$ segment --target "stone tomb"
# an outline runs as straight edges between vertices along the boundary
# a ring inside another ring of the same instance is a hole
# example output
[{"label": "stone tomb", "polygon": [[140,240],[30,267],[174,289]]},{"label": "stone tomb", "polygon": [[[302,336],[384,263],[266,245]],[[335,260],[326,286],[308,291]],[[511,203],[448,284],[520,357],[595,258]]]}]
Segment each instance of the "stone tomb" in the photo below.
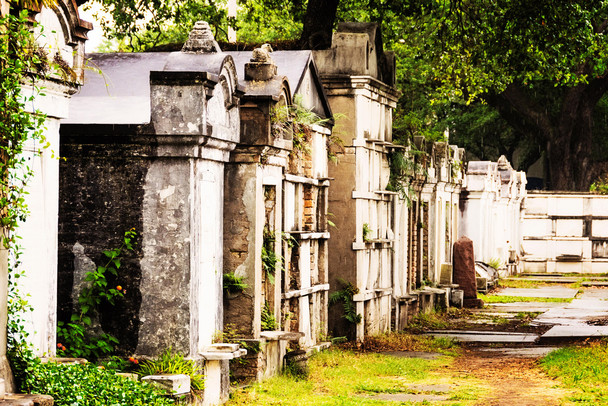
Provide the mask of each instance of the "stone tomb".
[{"label": "stone tomb", "polygon": [[[242,279],[248,287],[243,291],[224,297],[224,322],[227,330],[247,340],[249,351],[246,364],[235,365],[234,375],[243,379],[259,379],[272,375],[281,369],[288,341],[292,340],[305,350],[316,346],[327,333],[327,293],[329,289],[327,273],[327,187],[327,139],[331,131],[331,113],[310,51],[291,51],[271,52],[267,46],[252,52],[232,52],[245,92],[241,100],[241,142],[232,154],[230,163],[226,165],[226,192],[224,224],[224,272]],[[296,119],[290,111],[295,102],[305,109],[311,110],[321,119],[319,124],[304,128],[291,125]]]},{"label": "stone tomb", "polygon": [[[73,310],[82,276],[100,263],[102,250],[120,245],[123,232],[132,228],[137,232],[135,256],[127,256],[114,283],[126,289],[126,294],[115,307],[102,311],[98,327],[120,339],[120,351],[141,357],[156,356],[169,347],[203,363],[207,358],[206,369],[227,373],[226,369],[217,366],[243,353],[231,347],[225,351],[211,346],[215,334],[223,328],[222,304],[224,165],[239,139],[240,120],[238,106],[241,94],[233,58],[220,50],[206,23],[197,23],[182,51],[170,53],[90,54],[91,65],[99,67],[103,75],[87,70],[83,90],[73,100],[73,115],[61,127],[61,155],[67,159],[61,166],[59,254],[59,317],[65,321]],[[207,402],[219,401],[227,396],[225,384],[223,393],[205,394]],[[221,390],[211,384],[209,390]]]}]

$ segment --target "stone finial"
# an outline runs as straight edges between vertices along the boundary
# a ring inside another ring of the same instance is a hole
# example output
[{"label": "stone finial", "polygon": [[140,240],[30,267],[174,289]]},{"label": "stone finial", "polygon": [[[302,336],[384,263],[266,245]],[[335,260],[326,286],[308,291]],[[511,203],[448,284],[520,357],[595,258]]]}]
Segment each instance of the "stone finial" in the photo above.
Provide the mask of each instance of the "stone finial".
[{"label": "stone finial", "polygon": [[205,21],[197,21],[190,33],[188,38],[182,48],[182,52],[199,53],[210,53],[221,52],[219,45],[216,41],[208,23]]},{"label": "stone finial", "polygon": [[497,162],[498,164],[498,169],[501,170],[513,170],[513,169],[510,163],[507,158],[503,155],[501,155]]},{"label": "stone finial", "polygon": [[266,43],[259,48],[254,49],[252,53],[252,57],[250,61],[252,62],[269,63],[273,63],[272,59],[270,55],[273,51],[271,45]]},{"label": "stone finial", "polygon": [[264,44],[259,48],[254,49],[249,63],[245,64],[245,80],[251,80],[266,81],[272,79],[277,73],[277,68],[270,55],[272,48],[269,44]]}]

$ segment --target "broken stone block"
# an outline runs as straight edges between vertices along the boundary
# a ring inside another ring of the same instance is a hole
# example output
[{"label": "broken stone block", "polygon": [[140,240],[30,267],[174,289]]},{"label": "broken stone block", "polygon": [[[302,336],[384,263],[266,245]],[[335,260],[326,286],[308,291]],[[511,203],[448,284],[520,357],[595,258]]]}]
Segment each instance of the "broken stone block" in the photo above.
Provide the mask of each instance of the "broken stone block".
[{"label": "broken stone block", "polygon": [[150,383],[164,390],[173,395],[177,395],[186,394],[190,392],[190,376],[183,374],[176,374],[174,375],[169,374],[165,375],[152,375],[143,377],[142,380]]},{"label": "broken stone block", "polygon": [[453,264],[453,271],[454,283],[459,285],[464,294],[464,307],[479,307],[483,305],[482,301],[477,299],[477,289],[475,265],[473,241],[463,235],[454,245]]}]

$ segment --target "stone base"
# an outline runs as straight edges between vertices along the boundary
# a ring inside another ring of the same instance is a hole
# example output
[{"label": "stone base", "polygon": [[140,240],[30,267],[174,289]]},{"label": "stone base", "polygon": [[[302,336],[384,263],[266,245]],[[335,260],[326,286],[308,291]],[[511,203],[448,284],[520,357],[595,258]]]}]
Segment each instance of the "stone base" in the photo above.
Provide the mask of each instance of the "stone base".
[{"label": "stone base", "polygon": [[484,304],[484,303],[481,299],[475,298],[465,298],[463,301],[463,306],[466,308],[483,308]]},{"label": "stone base", "polygon": [[6,394],[4,400],[0,400],[0,405],[21,406],[54,406],[54,400],[51,396],[45,395],[14,394]]}]

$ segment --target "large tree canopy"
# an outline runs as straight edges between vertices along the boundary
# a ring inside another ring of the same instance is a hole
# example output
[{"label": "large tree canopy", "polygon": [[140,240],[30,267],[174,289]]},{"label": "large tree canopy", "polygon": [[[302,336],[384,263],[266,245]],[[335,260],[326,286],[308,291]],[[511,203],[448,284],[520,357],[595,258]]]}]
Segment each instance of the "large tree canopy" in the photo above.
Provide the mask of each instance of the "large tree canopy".
[{"label": "large tree canopy", "polygon": [[332,28],[339,21],[377,21],[381,23],[386,47],[398,53],[398,84],[404,95],[397,116],[397,133],[403,136],[422,135],[436,139],[442,137],[447,127],[456,140],[482,158],[496,158],[495,154],[504,153],[510,158],[518,151],[520,167],[524,169],[543,153],[546,157],[549,186],[555,189],[577,190],[586,189],[592,180],[606,170],[605,153],[608,138],[605,132],[608,102],[604,97],[608,89],[607,56],[608,3],[603,1],[503,0],[413,0],[400,2],[382,0],[241,0],[237,21],[226,19],[225,0],[95,0],[112,13],[113,21],[104,27],[119,39],[126,50],[142,50],[160,43],[183,40],[193,21],[201,18],[210,21],[219,39],[223,39],[230,23],[238,29],[239,40],[252,41],[287,39],[298,43],[305,48],[322,48],[330,45]]}]

